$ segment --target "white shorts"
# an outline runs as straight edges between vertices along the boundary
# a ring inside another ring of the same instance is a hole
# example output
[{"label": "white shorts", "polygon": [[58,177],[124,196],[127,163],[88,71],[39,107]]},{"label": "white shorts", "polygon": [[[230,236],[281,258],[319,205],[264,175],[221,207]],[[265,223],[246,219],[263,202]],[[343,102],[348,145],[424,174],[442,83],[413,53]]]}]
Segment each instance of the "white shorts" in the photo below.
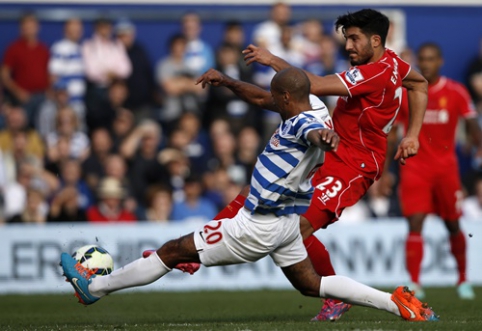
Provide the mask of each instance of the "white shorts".
[{"label": "white shorts", "polygon": [[278,267],[287,267],[302,261],[308,256],[299,230],[299,215],[295,214],[277,217],[273,214],[267,215],[251,214],[246,208],[241,208],[237,215],[231,219],[213,220],[194,232],[195,245],[203,265],[210,266],[255,262],[269,254]]}]

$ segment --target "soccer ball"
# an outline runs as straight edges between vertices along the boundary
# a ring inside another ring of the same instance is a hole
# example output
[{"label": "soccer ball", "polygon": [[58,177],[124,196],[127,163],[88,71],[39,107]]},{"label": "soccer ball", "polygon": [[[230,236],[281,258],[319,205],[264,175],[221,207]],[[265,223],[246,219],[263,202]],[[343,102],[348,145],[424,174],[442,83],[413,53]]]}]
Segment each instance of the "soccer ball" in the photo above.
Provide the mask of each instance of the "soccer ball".
[{"label": "soccer ball", "polygon": [[110,274],[113,270],[114,265],[113,260],[110,254],[103,248],[96,245],[86,245],[76,250],[72,256],[75,259],[85,267],[92,270],[97,275],[106,275]]}]

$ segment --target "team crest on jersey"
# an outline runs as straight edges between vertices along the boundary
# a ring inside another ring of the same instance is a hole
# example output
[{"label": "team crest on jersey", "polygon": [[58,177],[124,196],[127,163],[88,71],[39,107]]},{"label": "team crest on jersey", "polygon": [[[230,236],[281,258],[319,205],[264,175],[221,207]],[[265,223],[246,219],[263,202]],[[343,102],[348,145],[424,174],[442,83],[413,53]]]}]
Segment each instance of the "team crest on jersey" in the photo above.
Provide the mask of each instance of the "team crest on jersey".
[{"label": "team crest on jersey", "polygon": [[346,80],[352,84],[353,85],[357,84],[356,83],[361,81],[365,79],[364,78],[358,68],[353,68],[347,71],[346,70],[345,76]]},{"label": "team crest on jersey", "polygon": [[278,147],[280,143],[279,136],[279,129],[276,129],[276,130],[272,136],[270,140],[270,144],[273,146]]}]

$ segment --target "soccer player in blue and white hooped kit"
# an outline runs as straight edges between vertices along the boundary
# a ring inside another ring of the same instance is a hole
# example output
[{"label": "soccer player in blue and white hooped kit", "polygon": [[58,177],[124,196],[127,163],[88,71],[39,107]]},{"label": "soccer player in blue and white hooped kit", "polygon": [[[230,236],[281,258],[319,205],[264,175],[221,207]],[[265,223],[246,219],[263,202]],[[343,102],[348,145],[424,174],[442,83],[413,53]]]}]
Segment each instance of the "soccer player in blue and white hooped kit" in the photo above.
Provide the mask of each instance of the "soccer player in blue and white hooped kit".
[{"label": "soccer player in blue and white hooped kit", "polygon": [[[77,263],[68,253],[61,253],[61,263],[67,280],[72,284],[81,303],[92,304],[109,293],[126,288],[145,285],[154,282],[169,272],[179,263],[199,262],[206,266],[211,266],[253,262],[269,255],[282,270],[294,287],[307,296],[337,298],[349,303],[382,309],[404,318],[407,314],[398,307],[396,300],[402,300],[410,316],[419,317],[424,308],[419,301],[399,289],[400,295],[393,295],[369,287],[343,276],[330,276],[321,278],[314,270],[305,250],[299,228],[299,215],[308,207],[313,189],[310,183],[311,176],[323,160],[323,150],[336,150],[339,140],[335,132],[326,128],[323,124],[324,109],[313,110],[309,98],[310,85],[308,77],[301,69],[288,68],[276,74],[271,83],[272,98],[283,120],[263,152],[259,156],[251,181],[250,193],[245,205],[234,218],[211,221],[197,231],[166,243],[153,254],[146,258],[141,258],[105,276],[97,276]],[[211,69],[198,80],[204,84],[217,85],[221,79],[231,79]],[[241,89],[253,89],[252,85],[232,80]]]}]

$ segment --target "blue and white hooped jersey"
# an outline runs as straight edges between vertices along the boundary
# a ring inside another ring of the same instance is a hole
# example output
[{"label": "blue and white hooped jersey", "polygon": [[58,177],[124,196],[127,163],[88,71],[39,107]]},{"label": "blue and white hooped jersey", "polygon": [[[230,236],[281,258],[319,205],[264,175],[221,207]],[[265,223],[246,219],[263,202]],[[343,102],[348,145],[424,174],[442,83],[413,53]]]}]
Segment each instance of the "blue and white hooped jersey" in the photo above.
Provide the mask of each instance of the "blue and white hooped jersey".
[{"label": "blue and white hooped jersey", "polygon": [[273,135],[264,150],[259,156],[252,175],[250,192],[244,206],[253,213],[265,214],[272,213],[278,216],[290,214],[301,214],[306,211],[310,203],[313,191],[311,180],[314,173],[324,162],[324,152],[318,147],[311,144],[307,139],[307,134],[312,130],[327,128],[333,129],[331,118],[325,105],[315,96],[309,96],[313,110],[307,111],[281,122],[278,128]]}]

